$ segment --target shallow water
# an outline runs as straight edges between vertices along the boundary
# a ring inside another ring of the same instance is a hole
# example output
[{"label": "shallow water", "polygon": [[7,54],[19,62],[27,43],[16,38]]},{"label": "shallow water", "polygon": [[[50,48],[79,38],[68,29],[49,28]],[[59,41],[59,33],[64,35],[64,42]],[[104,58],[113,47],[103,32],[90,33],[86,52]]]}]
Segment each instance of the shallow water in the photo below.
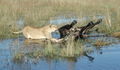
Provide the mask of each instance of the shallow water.
[{"label": "shallow water", "polygon": [[[87,16],[80,18],[75,17],[73,18],[66,18],[62,16],[56,17],[54,17],[54,18],[50,20],[50,24],[58,24],[56,25],[60,24],[63,24],[70,23],[74,20],[78,20],[76,21],[82,23],[84,21],[90,20],[91,19],[104,19],[105,17],[106,16],[97,15],[95,16]],[[93,17],[94,17],[95,18],[93,18]]]},{"label": "shallow water", "polygon": [[[37,59],[33,59],[25,58],[26,60],[20,63],[15,63],[13,60],[13,58],[16,53],[23,52],[29,52],[36,51],[38,49],[43,49],[39,46],[43,46],[45,45],[33,43],[29,44],[23,43],[26,42],[24,38],[10,39],[4,40],[0,40],[0,70],[120,70],[120,40],[116,38],[109,37],[97,37],[95,38],[89,38],[89,40],[95,41],[95,39],[99,40],[110,41],[108,42],[113,42],[116,44],[113,44],[106,46],[102,48],[93,48],[94,50],[95,51],[91,53],[87,56],[83,56],[70,58],[58,58],[56,59],[44,57],[44,58]],[[73,22],[71,21],[77,18],[67,19],[60,19],[60,17],[57,21],[56,19],[49,22],[52,24],[60,24],[69,22]],[[53,37],[55,38],[59,38],[59,34],[56,33],[55,35],[53,32]],[[76,20],[83,21],[88,19],[90,18],[86,17],[82,19],[78,19]],[[19,24],[23,23],[22,20],[22,19],[19,20],[17,24]],[[91,46],[91,44],[89,43],[85,43],[86,46]],[[98,18],[103,18],[105,17],[98,16]]]},{"label": "shallow water", "polygon": [[[103,48],[95,49],[93,53],[89,54],[89,56],[93,58],[92,61],[89,57],[83,56],[75,58],[65,59],[67,58],[62,59],[64,58],[57,59],[43,58],[35,60],[37,59],[31,59],[27,60],[22,63],[14,63],[13,61],[13,57],[16,52],[22,51],[26,49],[27,49],[26,52],[32,51],[33,49],[31,50],[30,49],[30,48],[34,48],[34,51],[35,50],[37,50],[37,48],[35,49],[35,47],[39,46],[36,44],[35,44],[31,47],[25,48],[28,46],[24,44],[23,45],[23,40],[25,39],[18,38],[20,39],[16,39],[2,40],[0,42],[0,70],[17,70],[15,69],[20,70],[120,70],[120,43],[116,44],[113,44],[109,46],[107,46]],[[24,47],[23,49],[19,49],[20,47]]]}]

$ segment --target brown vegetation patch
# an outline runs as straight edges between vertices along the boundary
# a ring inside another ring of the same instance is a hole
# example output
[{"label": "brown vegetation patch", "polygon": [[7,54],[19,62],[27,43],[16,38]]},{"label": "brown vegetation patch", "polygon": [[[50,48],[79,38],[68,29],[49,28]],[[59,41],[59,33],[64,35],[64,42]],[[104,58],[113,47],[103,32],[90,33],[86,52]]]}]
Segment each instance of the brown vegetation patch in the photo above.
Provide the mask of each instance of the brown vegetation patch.
[{"label": "brown vegetation patch", "polygon": [[116,32],[111,35],[114,37],[120,38],[120,32]]},{"label": "brown vegetation patch", "polygon": [[97,41],[92,45],[99,47],[109,45],[111,43],[107,42],[98,40],[99,41]]}]

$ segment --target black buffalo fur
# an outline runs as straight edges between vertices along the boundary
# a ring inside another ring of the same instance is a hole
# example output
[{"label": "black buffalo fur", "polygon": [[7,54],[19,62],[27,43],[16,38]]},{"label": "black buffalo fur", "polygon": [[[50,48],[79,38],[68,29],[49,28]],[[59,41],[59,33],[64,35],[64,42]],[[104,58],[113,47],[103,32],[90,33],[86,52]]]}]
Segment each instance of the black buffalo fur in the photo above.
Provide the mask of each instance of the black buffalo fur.
[{"label": "black buffalo fur", "polygon": [[83,39],[84,38],[84,34],[88,32],[87,31],[94,27],[96,25],[102,22],[102,19],[99,19],[97,22],[93,23],[93,21],[91,21],[85,26],[81,27],[81,31],[80,29],[79,34],[75,37],[75,41],[76,40],[80,38]]},{"label": "black buffalo fur", "polygon": [[70,29],[76,24],[77,24],[77,21],[75,20],[73,20],[71,24],[67,24],[59,28],[58,30],[60,34],[60,38],[64,38],[69,32]]}]

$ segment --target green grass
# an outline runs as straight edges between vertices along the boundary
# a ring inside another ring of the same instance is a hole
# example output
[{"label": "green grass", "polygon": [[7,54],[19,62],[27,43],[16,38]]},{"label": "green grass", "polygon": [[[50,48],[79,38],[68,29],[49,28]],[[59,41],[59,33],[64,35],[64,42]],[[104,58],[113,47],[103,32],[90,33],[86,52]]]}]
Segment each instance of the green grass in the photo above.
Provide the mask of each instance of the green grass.
[{"label": "green grass", "polygon": [[[38,27],[49,23],[50,20],[55,17],[62,16],[66,17],[67,18],[72,18],[74,17],[81,18],[85,16],[92,16],[94,17],[89,20],[94,20],[95,18],[94,16],[98,15],[105,16],[104,21],[103,19],[103,24],[97,27],[99,27],[101,32],[110,33],[116,32],[120,30],[119,25],[120,27],[120,19],[119,21],[120,13],[119,14],[120,10],[119,4],[120,6],[120,1],[118,0],[106,0],[108,1],[102,0],[68,0],[33,0],[1,0],[0,3],[0,34],[0,38],[8,38],[16,36],[10,33],[9,25],[16,26],[13,28],[17,29],[17,28],[16,22],[19,20],[21,16],[23,17],[25,21],[25,25],[29,25]],[[82,23],[86,23],[89,21],[85,20],[87,21]]]},{"label": "green grass", "polygon": [[[31,26],[40,27],[44,25],[49,24],[49,21],[56,18],[54,17],[57,17],[62,16],[66,18],[74,18],[72,17],[80,18],[87,17],[85,16],[92,17],[88,20],[86,20],[81,23],[84,23],[76,26],[78,26],[87,24],[90,20],[91,20],[95,21],[97,15],[104,16],[102,24],[96,27],[98,27],[100,32],[108,34],[111,34],[115,32],[119,32],[120,30],[120,19],[119,21],[120,13],[120,9],[119,4],[120,6],[120,1],[118,0],[0,0],[0,39],[19,37],[17,36],[12,34],[12,31],[19,31],[19,25],[16,24],[18,20],[22,17],[23,17],[25,26],[29,25]],[[28,55],[26,56],[38,58],[42,56],[46,56],[51,57],[55,56],[60,57],[73,57],[83,55],[84,52],[90,52],[91,50],[91,48],[87,48],[84,46],[83,46],[81,42],[76,42],[76,43],[71,40],[69,40],[61,47],[63,48],[58,47],[55,45],[53,45],[50,43],[45,47],[43,51],[39,50],[28,54],[21,53],[23,54],[19,53],[15,55],[15,60],[19,60],[23,58],[21,57]],[[80,23],[79,20],[78,23]]]},{"label": "green grass", "polygon": [[[47,42],[49,43],[45,45],[42,49],[40,47],[36,47],[39,49],[33,51],[27,52],[27,54],[25,50],[20,51],[20,48],[19,51],[16,52],[13,58],[14,62],[19,63],[24,62],[26,56],[28,59],[40,59],[45,57],[48,58],[52,58],[52,59],[56,58],[60,59],[58,58],[75,58],[80,56],[84,56],[84,53],[89,53],[93,52],[93,49],[90,47],[86,47],[83,45],[82,44],[82,43],[78,41],[79,42],[75,42],[69,41],[72,43],[70,44],[69,45],[67,41],[65,44],[54,44],[50,42]],[[31,48],[29,47],[31,46],[27,47],[25,48]]]}]

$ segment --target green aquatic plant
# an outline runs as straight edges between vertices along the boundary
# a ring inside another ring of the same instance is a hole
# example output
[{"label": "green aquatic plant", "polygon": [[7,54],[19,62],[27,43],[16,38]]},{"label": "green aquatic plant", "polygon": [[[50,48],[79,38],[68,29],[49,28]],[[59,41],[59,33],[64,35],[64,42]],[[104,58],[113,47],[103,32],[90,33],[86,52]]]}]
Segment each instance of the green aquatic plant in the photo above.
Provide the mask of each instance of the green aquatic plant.
[{"label": "green aquatic plant", "polygon": [[15,54],[15,56],[13,57],[13,61],[16,63],[20,63],[24,62],[24,57],[25,57],[24,53],[19,53]]},{"label": "green aquatic plant", "polygon": [[[48,40],[48,44],[47,42],[45,46],[41,48],[42,47],[37,47],[37,50],[25,53],[27,52],[23,51],[25,56],[29,58],[30,58],[34,59],[32,58],[37,59],[44,57],[55,58],[61,57],[59,58],[68,57],[76,57],[84,55],[85,52],[88,53],[92,52],[92,49],[88,47],[86,47],[83,45],[81,45],[83,44],[79,42],[81,41],[74,42],[73,40],[69,39],[68,41],[63,44],[59,43],[61,44],[56,44],[49,41]],[[15,56],[16,60],[19,60],[20,57],[21,60],[21,56],[19,57],[18,56],[20,55],[16,54]],[[25,47],[28,48],[30,47]]]},{"label": "green aquatic plant", "polygon": [[38,50],[33,52],[27,53],[26,54],[27,56],[31,58],[36,58],[37,59],[41,57],[42,56],[42,52]]}]

